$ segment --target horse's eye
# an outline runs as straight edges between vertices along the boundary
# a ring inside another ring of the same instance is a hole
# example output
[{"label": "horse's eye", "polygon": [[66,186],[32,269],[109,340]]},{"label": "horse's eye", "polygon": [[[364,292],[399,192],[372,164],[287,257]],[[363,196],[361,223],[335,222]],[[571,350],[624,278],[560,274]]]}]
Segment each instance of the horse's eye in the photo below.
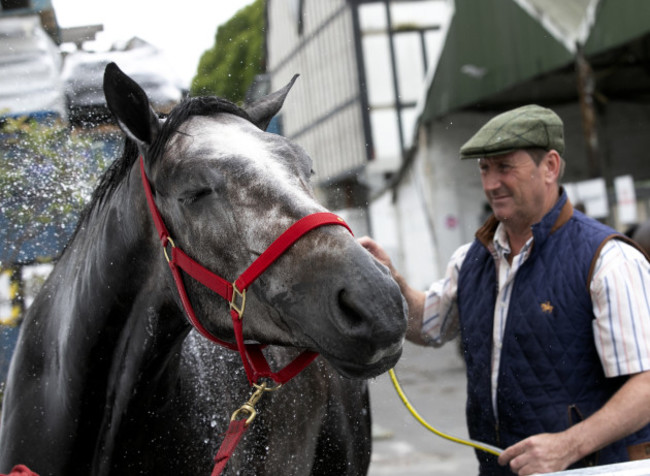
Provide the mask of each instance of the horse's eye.
[{"label": "horse's eye", "polygon": [[208,188],[196,190],[179,198],[179,201],[184,204],[191,204],[196,202],[212,193],[212,189]]}]

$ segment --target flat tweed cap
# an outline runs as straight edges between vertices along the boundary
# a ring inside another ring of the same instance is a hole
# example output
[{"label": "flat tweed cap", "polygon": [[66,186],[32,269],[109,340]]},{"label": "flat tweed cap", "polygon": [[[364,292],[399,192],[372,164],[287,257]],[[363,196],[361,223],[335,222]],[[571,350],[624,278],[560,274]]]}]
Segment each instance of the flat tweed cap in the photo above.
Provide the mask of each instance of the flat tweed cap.
[{"label": "flat tweed cap", "polygon": [[551,110],[537,105],[527,105],[503,113],[496,116],[489,121],[470,138],[460,149],[461,159],[488,157],[498,155],[506,154],[519,149],[540,148],[547,150],[555,149],[561,156],[564,151],[563,122],[557,114]]}]

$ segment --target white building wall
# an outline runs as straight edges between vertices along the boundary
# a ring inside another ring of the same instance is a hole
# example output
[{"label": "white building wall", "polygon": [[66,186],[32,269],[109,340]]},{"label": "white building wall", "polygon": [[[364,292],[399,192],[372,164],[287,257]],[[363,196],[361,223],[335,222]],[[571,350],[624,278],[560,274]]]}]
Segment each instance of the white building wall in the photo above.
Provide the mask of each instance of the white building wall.
[{"label": "white building wall", "polygon": [[[438,57],[443,38],[443,25],[449,21],[450,4],[445,0],[422,0],[410,2],[390,2],[390,25],[385,3],[381,2],[362,3],[358,8],[361,28],[371,126],[374,149],[374,159],[368,166],[369,173],[378,175],[399,170],[402,159],[400,136],[401,131],[404,148],[410,148],[417,116],[416,103],[425,84],[425,63],[430,64]],[[395,78],[392,72],[390,33],[391,26],[396,65]],[[400,120],[403,130],[399,131],[397,101],[401,104]]]},{"label": "white building wall", "polygon": [[419,145],[417,156],[410,171],[398,187],[397,202],[393,205],[391,194],[386,194],[370,206],[371,213],[373,237],[386,248],[397,267],[411,285],[420,289],[426,289],[432,281],[443,277],[450,257],[459,246],[473,239],[475,231],[482,223],[484,198],[477,165],[475,160],[460,161],[459,148],[491,115],[465,114],[455,115],[422,128],[418,137]]},{"label": "white building wall", "polygon": [[429,214],[438,251],[438,267],[444,270],[451,255],[459,246],[472,240],[476,230],[482,223],[484,216],[483,210],[486,202],[482,189],[479,172],[476,159],[460,160],[458,151],[462,145],[492,115],[461,113],[449,116],[426,127],[423,131],[418,159],[414,165],[424,184],[423,197],[426,209]]},{"label": "white building wall", "polygon": [[372,234],[374,239],[384,247],[396,267],[413,288],[426,290],[433,280],[440,278],[444,272],[444,268],[439,268],[435,242],[424,205],[421,187],[416,173],[409,173],[399,190],[398,199],[394,202],[392,193],[386,193],[372,203],[369,208],[372,226]]},{"label": "white building wall", "polygon": [[360,101],[359,82],[353,34],[352,13],[345,0],[312,1],[304,2],[302,35],[298,35],[298,17],[295,8],[298,2],[275,1],[269,1],[268,67],[272,74],[272,90],[280,89],[294,74],[301,74],[283,108],[283,120],[284,134],[293,139],[303,147],[314,160],[315,182],[327,181],[366,165],[366,155]]}]

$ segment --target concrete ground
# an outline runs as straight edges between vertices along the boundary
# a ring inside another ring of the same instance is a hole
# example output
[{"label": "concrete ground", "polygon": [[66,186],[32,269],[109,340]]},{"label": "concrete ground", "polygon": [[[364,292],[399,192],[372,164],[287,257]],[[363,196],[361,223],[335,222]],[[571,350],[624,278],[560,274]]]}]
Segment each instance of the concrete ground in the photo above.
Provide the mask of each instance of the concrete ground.
[{"label": "concrete ground", "polygon": [[[408,412],[395,390],[387,373],[371,381],[370,390],[374,430],[373,453],[369,476],[397,475],[402,476],[437,475],[472,476],[479,472],[473,449],[438,437],[423,426]],[[462,438],[467,438],[464,409],[466,396],[466,380],[464,366],[455,342],[451,342],[439,349],[420,347],[406,342],[403,356],[395,370],[401,385],[410,402],[424,419],[437,430]]]},{"label": "concrete ground", "polygon": [[[478,466],[472,448],[451,442],[434,435],[411,416],[394,389],[387,373],[370,382],[371,402],[374,426],[373,453],[368,476],[413,476],[432,475],[477,476]],[[411,403],[422,417],[437,430],[462,438],[467,438],[464,409],[466,397],[466,380],[464,366],[455,343],[450,343],[439,349],[420,347],[406,343],[403,357],[395,369],[402,388]],[[650,476],[650,458],[648,460],[552,473],[553,475],[580,476]]]}]

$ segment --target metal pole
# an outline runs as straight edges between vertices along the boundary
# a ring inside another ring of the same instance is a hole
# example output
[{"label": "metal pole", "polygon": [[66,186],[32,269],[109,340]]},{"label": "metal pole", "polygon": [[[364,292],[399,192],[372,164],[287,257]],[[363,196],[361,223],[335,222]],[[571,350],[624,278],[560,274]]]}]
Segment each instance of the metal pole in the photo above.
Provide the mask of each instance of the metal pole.
[{"label": "metal pole", "polygon": [[583,131],[586,147],[586,155],[590,178],[602,177],[602,175],[596,119],[596,113],[594,105],[594,99],[595,81],[592,68],[583,53],[582,47],[578,42],[576,53],[576,67],[578,94],[581,114]]}]

